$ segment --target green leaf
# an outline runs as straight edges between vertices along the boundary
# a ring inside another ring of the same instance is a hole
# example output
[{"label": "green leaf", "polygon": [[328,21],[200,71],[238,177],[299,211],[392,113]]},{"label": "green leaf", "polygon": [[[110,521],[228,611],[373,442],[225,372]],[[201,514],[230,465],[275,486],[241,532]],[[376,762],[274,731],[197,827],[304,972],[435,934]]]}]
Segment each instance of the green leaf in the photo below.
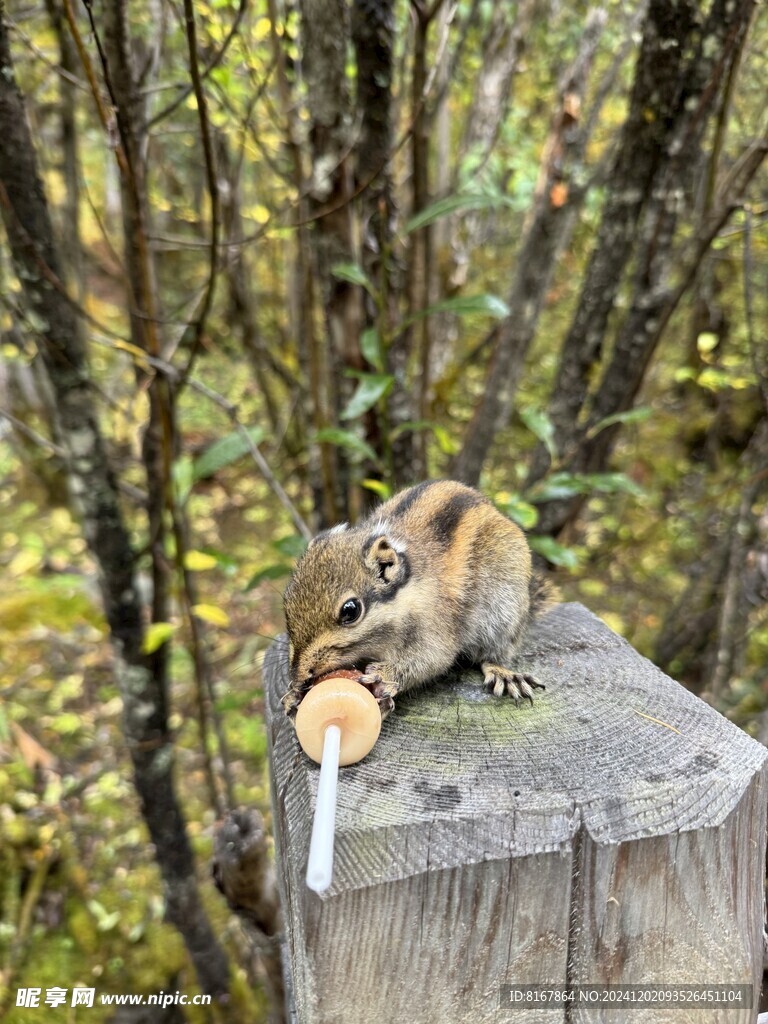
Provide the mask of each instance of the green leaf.
[{"label": "green leaf", "polygon": [[501,319],[509,315],[510,310],[506,303],[497,296],[483,293],[478,295],[470,296],[457,296],[437,303],[415,313],[401,324],[401,330],[420,319],[437,313],[446,312],[459,316],[478,314],[490,315],[496,319]]},{"label": "green leaf", "polygon": [[360,350],[365,359],[380,372],[384,370],[384,363],[383,354],[381,348],[381,340],[378,331],[372,327],[363,331],[360,337]]},{"label": "green leaf", "polygon": [[353,432],[337,428],[325,428],[315,433],[315,440],[336,445],[347,449],[351,452],[374,462],[378,462],[377,455],[370,445]]},{"label": "green leaf", "polygon": [[[192,469],[192,480],[196,481],[211,476],[221,469],[233,463],[250,451],[249,446],[246,440],[239,431],[234,431],[215,442],[194,461]],[[247,428],[247,432],[253,443],[257,445],[264,439],[265,431],[260,427]]]},{"label": "green leaf", "polygon": [[257,571],[249,580],[244,589],[246,592],[253,589],[263,582],[269,580],[276,580],[290,576],[293,570],[291,566],[286,564],[271,564]]},{"label": "green leaf", "polygon": [[528,530],[534,528],[539,518],[539,511],[531,504],[518,497],[513,497],[502,506],[502,511],[523,529]]},{"label": "green leaf", "polygon": [[570,569],[578,568],[580,561],[579,554],[572,548],[566,547],[547,536],[533,536],[529,538],[529,543],[532,550],[546,558],[550,563]]},{"label": "green leaf", "polygon": [[595,490],[602,493],[625,493],[640,497],[645,493],[642,487],[624,473],[597,473],[584,475],[583,479],[589,490]]},{"label": "green leaf", "polygon": [[438,446],[443,453],[449,455],[455,455],[459,450],[460,446],[457,440],[452,437],[444,427],[437,425],[433,425],[432,429]]},{"label": "green leaf", "polygon": [[357,418],[374,406],[380,399],[390,391],[394,381],[392,375],[382,374],[355,373],[359,380],[358,388],[340,415],[340,419],[353,419]]},{"label": "green leaf", "polygon": [[588,431],[588,437],[593,437],[604,429],[616,423],[621,423],[625,424],[630,423],[641,422],[649,418],[652,414],[652,409],[649,407],[640,407],[611,415],[602,419]]},{"label": "green leaf", "polygon": [[531,408],[520,411],[520,417],[526,426],[546,447],[553,460],[557,458],[557,454],[554,437],[555,433],[554,426],[548,414],[542,410]]},{"label": "green leaf", "polygon": [[422,420],[418,421],[408,421],[398,425],[388,434],[391,442],[399,436],[408,432],[432,431],[439,448],[444,454],[453,455],[458,451],[460,446],[457,440],[451,436],[448,430],[433,421]]},{"label": "green leaf", "polygon": [[639,496],[645,492],[624,473],[573,474],[562,472],[552,474],[528,492],[527,497],[531,503],[539,504],[551,501],[568,499],[578,495],[588,495],[593,492],[608,493],[627,493]]},{"label": "green leaf", "polygon": [[174,487],[176,499],[180,505],[184,505],[189,495],[194,480],[193,475],[193,461],[189,455],[183,455],[172,464],[172,479]]},{"label": "green leaf", "polygon": [[532,503],[537,504],[557,500],[567,499],[586,492],[586,486],[581,476],[563,472],[561,473],[554,473],[535,486],[526,494],[526,498]]},{"label": "green leaf", "polygon": [[677,369],[674,374],[673,378],[676,384],[695,379],[697,375],[697,371],[693,367],[685,366]]},{"label": "green leaf", "polygon": [[158,650],[164,643],[168,641],[177,628],[175,624],[168,622],[156,622],[149,625],[145,632],[142,644],[142,652],[145,654],[151,654]]},{"label": "green leaf", "polygon": [[416,432],[424,430],[433,430],[435,425],[432,421],[422,420],[418,421],[407,421],[390,430],[389,439],[393,440],[405,433],[412,432]]},{"label": "green leaf", "polygon": [[381,501],[386,501],[391,495],[391,488],[384,481],[368,478],[361,481],[361,486],[377,494]]},{"label": "green leaf", "polygon": [[451,213],[468,210],[492,209],[511,205],[509,198],[501,195],[467,194],[458,194],[443,198],[431,204],[408,221],[404,228],[404,233],[408,234],[420,229]]},{"label": "green leaf", "polygon": [[340,263],[334,265],[331,269],[332,275],[338,279],[361,286],[367,290],[372,296],[376,297],[377,293],[373,284],[359,265],[352,263]]},{"label": "green leaf", "polygon": [[287,558],[297,558],[301,556],[307,547],[307,543],[303,537],[297,534],[291,534],[272,542],[271,546],[280,554]]},{"label": "green leaf", "polygon": [[215,559],[218,566],[227,576],[235,575],[241,565],[238,560],[230,555],[210,547],[206,547],[203,552],[210,555]]}]

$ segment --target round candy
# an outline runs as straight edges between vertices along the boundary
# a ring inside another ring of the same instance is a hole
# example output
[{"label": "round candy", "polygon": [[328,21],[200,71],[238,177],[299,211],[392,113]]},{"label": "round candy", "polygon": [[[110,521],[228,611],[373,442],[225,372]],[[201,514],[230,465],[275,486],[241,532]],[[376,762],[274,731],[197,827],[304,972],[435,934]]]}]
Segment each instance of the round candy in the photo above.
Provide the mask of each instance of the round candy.
[{"label": "round candy", "polygon": [[311,688],[298,707],[295,722],[297,736],[304,751],[317,763],[321,763],[326,726],[337,723],[341,730],[339,765],[345,766],[359,761],[372,749],[378,738],[381,726],[381,713],[376,699],[368,689],[353,679],[336,676],[324,679]]}]

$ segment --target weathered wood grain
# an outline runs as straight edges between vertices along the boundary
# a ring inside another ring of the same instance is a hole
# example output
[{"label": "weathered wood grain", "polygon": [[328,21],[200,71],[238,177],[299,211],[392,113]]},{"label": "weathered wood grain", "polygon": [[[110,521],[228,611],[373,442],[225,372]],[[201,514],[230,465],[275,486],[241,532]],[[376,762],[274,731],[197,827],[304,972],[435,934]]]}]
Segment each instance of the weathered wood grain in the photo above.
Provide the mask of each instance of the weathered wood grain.
[{"label": "weathered wood grain", "polygon": [[[531,708],[484,693],[479,672],[465,672],[399,699],[372,753],[360,763],[340,771],[334,884],[321,899],[303,884],[319,769],[303,755],[278,700],[287,687],[287,652],[284,638],[272,645],[264,669],[278,863],[300,1022],[375,1024],[383,1021],[482,1023],[510,1018],[497,1007],[503,983],[759,982],[768,751],[657,669],[580,605],[561,605],[537,625],[519,662],[548,686]],[[755,1021],[755,1011],[632,1011],[632,1022]],[[557,1023],[563,1011],[516,1011],[514,1021]],[[599,1021],[602,1010],[572,1011],[569,1020]]]}]

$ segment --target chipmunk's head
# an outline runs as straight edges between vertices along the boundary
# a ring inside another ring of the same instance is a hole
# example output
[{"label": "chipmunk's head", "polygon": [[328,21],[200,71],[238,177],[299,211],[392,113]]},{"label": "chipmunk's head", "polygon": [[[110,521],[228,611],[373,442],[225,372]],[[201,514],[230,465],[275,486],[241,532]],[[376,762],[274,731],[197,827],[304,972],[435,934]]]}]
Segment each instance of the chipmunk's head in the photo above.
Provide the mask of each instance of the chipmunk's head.
[{"label": "chipmunk's head", "polygon": [[337,668],[364,668],[368,664],[384,659],[389,651],[393,631],[403,614],[399,607],[410,578],[410,565],[405,547],[379,530],[349,528],[343,524],[321,534],[312,541],[298,564],[284,595],[284,608],[291,647],[290,670],[292,686],[303,686],[316,676]]}]

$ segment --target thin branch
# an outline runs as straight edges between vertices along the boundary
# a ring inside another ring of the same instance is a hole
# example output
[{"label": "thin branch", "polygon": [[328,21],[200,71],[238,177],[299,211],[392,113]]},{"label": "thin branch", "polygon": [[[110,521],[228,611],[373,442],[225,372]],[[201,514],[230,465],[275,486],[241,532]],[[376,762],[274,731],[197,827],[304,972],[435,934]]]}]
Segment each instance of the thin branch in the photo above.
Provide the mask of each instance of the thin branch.
[{"label": "thin branch", "polygon": [[15,416],[3,408],[0,408],[0,415],[9,422],[18,432],[26,437],[36,445],[50,452],[63,459],[67,458],[68,454],[65,449],[57,445],[37,432]]},{"label": "thin branch", "polygon": [[[195,378],[189,377],[186,381],[188,387],[206,397],[225,412],[242,439],[265,481],[288,513],[297,530],[305,540],[310,541],[314,535],[285,491],[277,480],[247,429],[240,420],[238,406]],[[95,343],[120,351],[126,351],[134,357],[165,376],[174,384],[179,380],[180,370],[164,359],[154,356],[142,350],[135,350],[133,346],[117,346],[109,339],[94,335],[93,339]]]},{"label": "thin branch", "polygon": [[[169,504],[176,551],[175,560],[179,584],[189,628],[198,713],[198,720],[205,773],[211,798],[217,817],[234,808],[234,796],[228,747],[220,715],[217,710],[216,696],[207,653],[205,624],[194,611],[198,601],[196,582],[186,563],[189,547],[186,521],[181,503],[174,501]],[[211,724],[215,734],[221,761],[225,800],[220,795],[210,747]]]},{"label": "thin branch", "polygon": [[[199,74],[199,81],[202,82],[221,63],[238,31],[248,5],[248,0],[240,0],[240,4],[231,27],[220,47]],[[146,128],[149,130],[179,107],[193,92],[198,93],[193,79],[193,83],[185,87],[175,99],[147,122]],[[187,9],[187,0],[185,0],[185,14],[188,20]]]},{"label": "thin branch", "polygon": [[50,59],[19,26],[15,21],[6,15],[5,19],[8,25],[30,51],[42,61],[48,68],[61,78],[84,92],[90,92],[89,85],[78,78]]},{"label": "thin branch", "polygon": [[225,411],[246,445],[253,460],[256,464],[265,480],[290,516],[297,530],[305,540],[310,541],[313,535],[311,531],[272,472],[269,466],[248,431],[238,418],[238,407],[219,394],[200,382],[190,378],[187,382],[191,388],[204,395]]},{"label": "thin branch", "polygon": [[745,205],[744,214],[743,264],[743,289],[749,353],[762,402],[768,415],[768,377],[758,357],[758,349],[755,330],[754,309],[754,302],[752,286],[752,273],[753,269],[752,254],[752,209]]},{"label": "thin branch", "polygon": [[[220,225],[219,204],[219,192],[207,105],[207,98],[203,87],[198,60],[196,29],[192,0],[184,0],[185,23],[192,83],[196,99],[204,157],[206,180],[211,210],[211,231],[209,255],[209,275],[201,308],[194,324],[194,336],[188,360],[179,380],[180,388],[188,376],[201,347],[207,318],[213,302],[218,268],[218,246]],[[243,0],[242,9],[247,0]]]}]

